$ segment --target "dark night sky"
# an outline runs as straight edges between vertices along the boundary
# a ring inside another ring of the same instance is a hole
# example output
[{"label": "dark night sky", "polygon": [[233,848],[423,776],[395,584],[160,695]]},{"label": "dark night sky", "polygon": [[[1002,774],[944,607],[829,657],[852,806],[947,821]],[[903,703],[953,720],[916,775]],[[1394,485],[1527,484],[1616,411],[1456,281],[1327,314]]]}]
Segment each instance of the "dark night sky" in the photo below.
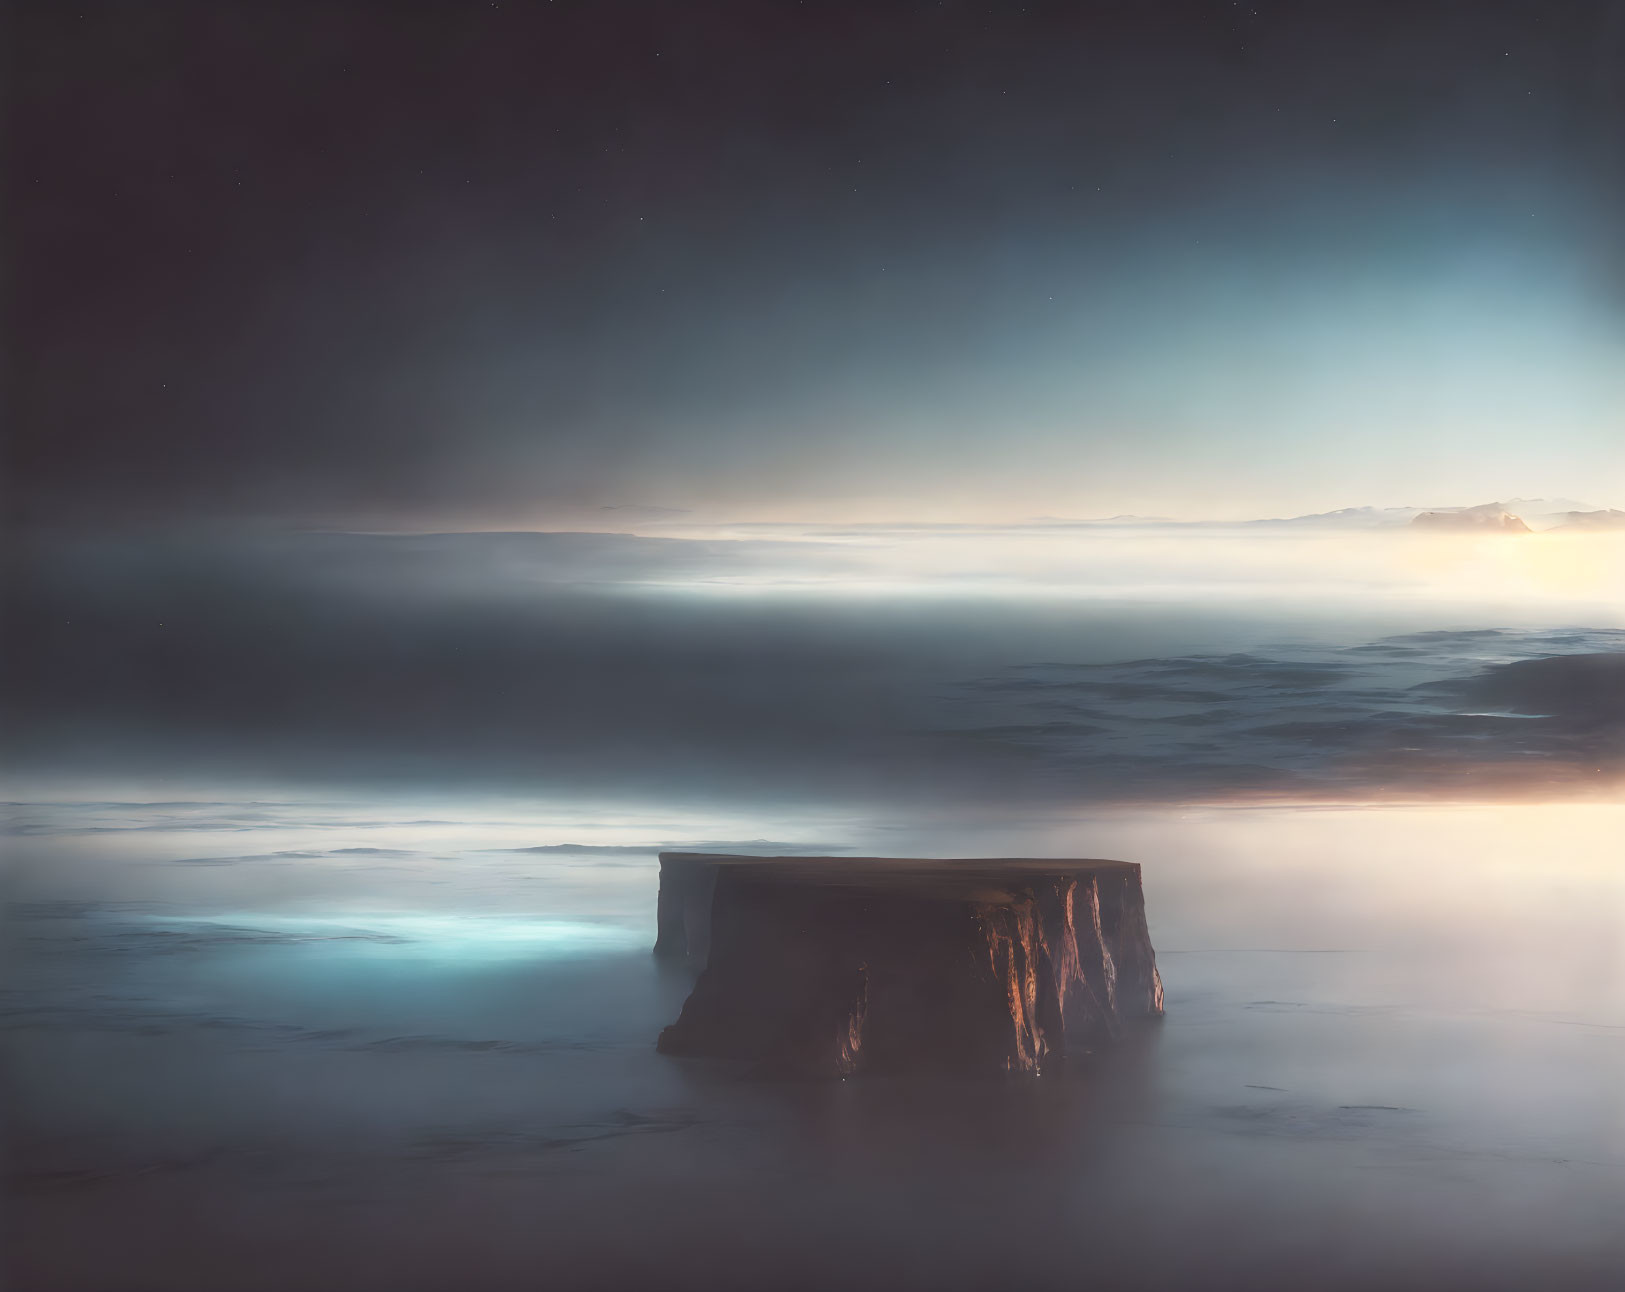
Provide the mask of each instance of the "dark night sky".
[{"label": "dark night sky", "polygon": [[22,4],[10,16],[13,492],[26,520],[72,526],[196,519],[453,526],[540,525],[598,506],[692,508],[696,515],[1008,516],[1143,511],[1219,514],[1564,492],[1619,503],[1625,323],[1625,6],[1616,1],[1278,4],[244,4]]}]

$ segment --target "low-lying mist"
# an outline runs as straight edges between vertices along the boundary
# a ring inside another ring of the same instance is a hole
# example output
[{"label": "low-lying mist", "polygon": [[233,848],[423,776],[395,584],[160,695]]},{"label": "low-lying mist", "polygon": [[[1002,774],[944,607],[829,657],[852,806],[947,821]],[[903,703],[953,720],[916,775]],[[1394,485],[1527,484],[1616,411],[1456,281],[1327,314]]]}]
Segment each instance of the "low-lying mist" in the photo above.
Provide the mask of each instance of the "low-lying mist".
[{"label": "low-lying mist", "polygon": [[648,538],[611,534],[275,535],[83,540],[35,546],[11,607],[13,754],[36,779],[143,772],[327,782],[820,798],[1150,801],[1254,797],[1349,799],[1505,795],[1584,798],[1617,786],[1621,768],[1621,600],[1608,599],[1618,536],[1447,537],[1065,527],[1057,529],[833,531],[779,538]]}]

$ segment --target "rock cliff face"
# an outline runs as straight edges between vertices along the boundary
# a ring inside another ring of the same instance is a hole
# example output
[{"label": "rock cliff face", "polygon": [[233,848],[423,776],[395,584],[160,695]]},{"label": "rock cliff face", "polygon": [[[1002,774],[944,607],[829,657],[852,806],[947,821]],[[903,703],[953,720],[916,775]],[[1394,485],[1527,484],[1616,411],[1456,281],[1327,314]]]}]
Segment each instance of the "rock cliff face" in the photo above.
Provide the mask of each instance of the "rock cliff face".
[{"label": "rock cliff face", "polygon": [[714,891],[721,864],[731,859],[703,854],[661,853],[660,883],[657,900],[657,938],[653,954],[664,960],[684,962],[697,971],[703,969],[707,963]]},{"label": "rock cliff face", "polygon": [[920,1068],[973,1072],[1037,1073],[1067,1054],[1106,1043],[1124,1022],[1162,1013],[1162,988],[1146,925],[1139,866],[1123,862],[1013,859],[765,858],[663,853],[657,953],[703,969],[677,1021],[660,1034],[661,1052],[748,1060],[779,1071],[819,1075]]}]

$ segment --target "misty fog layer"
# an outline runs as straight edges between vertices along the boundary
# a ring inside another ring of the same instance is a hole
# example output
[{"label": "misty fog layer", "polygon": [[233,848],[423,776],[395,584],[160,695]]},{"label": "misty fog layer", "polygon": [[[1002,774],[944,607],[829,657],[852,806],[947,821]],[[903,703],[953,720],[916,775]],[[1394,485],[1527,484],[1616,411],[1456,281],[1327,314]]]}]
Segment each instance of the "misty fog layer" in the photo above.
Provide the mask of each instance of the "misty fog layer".
[{"label": "misty fog layer", "polygon": [[1625,758],[1625,633],[1613,595],[1622,566],[1615,536],[1438,542],[1386,535],[1268,537],[1224,532],[849,532],[810,539],[681,539],[602,534],[306,535],[70,542],[36,547],[11,610],[13,753],[39,784],[58,776],[173,775],[586,792],[937,800],[1156,801],[1259,795],[1295,798],[1586,797],[1618,785]]}]

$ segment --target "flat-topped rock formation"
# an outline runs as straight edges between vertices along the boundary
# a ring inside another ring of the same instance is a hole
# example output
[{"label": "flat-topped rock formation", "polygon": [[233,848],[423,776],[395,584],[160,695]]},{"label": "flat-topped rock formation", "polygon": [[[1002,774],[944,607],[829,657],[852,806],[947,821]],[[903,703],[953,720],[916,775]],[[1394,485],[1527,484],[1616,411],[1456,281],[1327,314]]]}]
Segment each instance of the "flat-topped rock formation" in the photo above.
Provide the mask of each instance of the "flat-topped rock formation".
[{"label": "flat-topped rock formation", "polygon": [[1125,1022],[1161,1016],[1162,988],[1146,923],[1139,865],[1108,860],[755,857],[662,853],[656,954],[702,971],[676,1023],[662,1031],[658,1048],[666,1054],[744,1059],[777,1071],[818,1075],[929,1068],[966,1072],[1039,1072],[1048,1063],[1107,1042]]}]

